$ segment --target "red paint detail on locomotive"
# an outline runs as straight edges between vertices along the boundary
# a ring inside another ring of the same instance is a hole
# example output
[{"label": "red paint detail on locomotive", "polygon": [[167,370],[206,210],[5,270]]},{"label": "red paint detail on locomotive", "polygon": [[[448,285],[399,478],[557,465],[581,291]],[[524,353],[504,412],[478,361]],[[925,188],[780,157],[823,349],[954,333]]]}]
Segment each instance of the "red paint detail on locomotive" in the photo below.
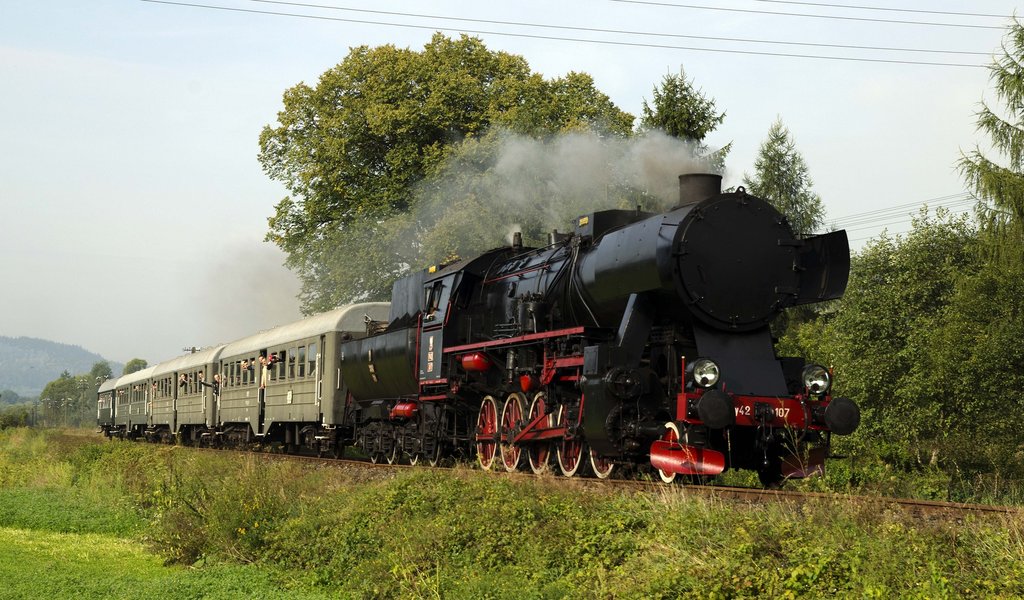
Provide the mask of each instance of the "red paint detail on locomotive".
[{"label": "red paint detail on locomotive", "polygon": [[418,411],[418,404],[414,402],[403,402],[396,405],[390,410],[390,419],[408,419],[413,418]]},{"label": "red paint detail on locomotive", "polygon": [[534,389],[536,386],[537,381],[535,376],[529,374],[525,374],[520,377],[520,384],[521,390],[525,393],[527,393]]},{"label": "red paint detail on locomotive", "polygon": [[686,445],[666,440],[658,440],[652,443],[650,451],[650,463],[656,468],[668,473],[674,473],[684,475],[719,475],[725,468],[725,458],[723,453],[713,450]]},{"label": "red paint detail on locomotive", "polygon": [[487,371],[493,366],[493,362],[488,357],[482,353],[475,352],[460,356],[461,365],[466,371],[481,372]]},{"label": "red paint detail on locomotive", "polygon": [[585,328],[581,326],[558,330],[529,334],[521,336],[509,338],[505,338],[483,342],[452,347],[444,349],[444,354],[461,352],[499,346],[507,346],[520,343],[573,335],[584,333]]},{"label": "red paint detail on locomotive", "polygon": [[[736,426],[755,427],[760,426],[758,415],[758,405],[762,406],[761,411],[768,410],[772,416],[765,424],[770,427],[784,427],[800,430],[821,428],[812,423],[809,404],[799,397],[768,397],[734,394],[730,394],[736,414]],[[701,423],[700,419],[687,417],[689,404],[698,402],[704,392],[702,391],[681,393],[677,395],[676,410],[676,420],[693,424]]]},{"label": "red paint detail on locomotive", "polygon": [[518,444],[563,438],[567,432],[567,427],[548,427],[548,419],[549,415],[543,413],[538,415],[527,424],[515,437],[512,441]]}]

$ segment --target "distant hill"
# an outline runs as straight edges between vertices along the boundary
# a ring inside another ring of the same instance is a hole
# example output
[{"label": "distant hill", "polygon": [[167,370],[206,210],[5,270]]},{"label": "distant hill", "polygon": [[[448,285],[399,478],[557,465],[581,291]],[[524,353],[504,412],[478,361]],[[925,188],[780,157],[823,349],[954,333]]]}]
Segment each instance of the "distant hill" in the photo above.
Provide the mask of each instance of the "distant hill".
[{"label": "distant hill", "polygon": [[[102,356],[77,346],[69,345],[36,338],[0,336],[0,390],[11,390],[22,396],[37,396],[47,383],[59,377],[65,369],[73,375],[89,372],[95,363],[105,360]],[[123,364],[108,361],[114,374],[119,375],[123,368]]]}]

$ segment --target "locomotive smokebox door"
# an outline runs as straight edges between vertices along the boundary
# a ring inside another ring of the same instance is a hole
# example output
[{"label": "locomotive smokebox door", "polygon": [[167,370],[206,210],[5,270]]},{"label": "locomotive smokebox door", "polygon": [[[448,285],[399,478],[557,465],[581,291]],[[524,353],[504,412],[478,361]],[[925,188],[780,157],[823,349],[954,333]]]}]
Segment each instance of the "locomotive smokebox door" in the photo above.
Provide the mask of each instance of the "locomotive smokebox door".
[{"label": "locomotive smokebox door", "polygon": [[767,202],[752,196],[723,195],[699,206],[686,216],[677,231],[675,242],[677,290],[690,307],[690,311],[703,322],[717,329],[747,331],[766,327],[781,309],[796,303],[800,285],[799,273],[793,268],[798,265],[797,250],[802,244],[794,235],[783,217]]}]

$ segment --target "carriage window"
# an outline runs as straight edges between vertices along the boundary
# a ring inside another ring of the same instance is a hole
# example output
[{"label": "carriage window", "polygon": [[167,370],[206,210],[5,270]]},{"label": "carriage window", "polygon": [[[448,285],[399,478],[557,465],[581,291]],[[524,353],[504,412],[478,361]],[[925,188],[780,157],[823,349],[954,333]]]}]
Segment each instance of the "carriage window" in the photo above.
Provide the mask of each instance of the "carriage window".
[{"label": "carriage window", "polygon": [[306,346],[300,346],[298,349],[298,377],[305,377]]},{"label": "carriage window", "polygon": [[318,345],[315,343],[309,345],[308,362],[308,371],[311,376],[314,376],[316,373],[316,361],[318,350]]},{"label": "carriage window", "polygon": [[295,373],[296,359],[296,348],[292,347],[288,352],[287,360],[288,362],[288,379],[294,379],[296,375]]}]

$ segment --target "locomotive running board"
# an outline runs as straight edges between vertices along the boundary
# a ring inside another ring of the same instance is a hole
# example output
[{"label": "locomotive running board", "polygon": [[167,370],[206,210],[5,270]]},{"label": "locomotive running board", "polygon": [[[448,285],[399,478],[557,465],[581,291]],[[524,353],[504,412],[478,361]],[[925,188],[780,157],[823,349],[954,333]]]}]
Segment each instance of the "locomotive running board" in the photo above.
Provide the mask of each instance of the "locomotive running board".
[{"label": "locomotive running board", "polygon": [[650,451],[650,463],[656,468],[667,473],[674,473],[682,475],[719,475],[725,468],[725,458],[723,453],[713,450],[686,445],[664,440],[657,440],[652,445]]}]

